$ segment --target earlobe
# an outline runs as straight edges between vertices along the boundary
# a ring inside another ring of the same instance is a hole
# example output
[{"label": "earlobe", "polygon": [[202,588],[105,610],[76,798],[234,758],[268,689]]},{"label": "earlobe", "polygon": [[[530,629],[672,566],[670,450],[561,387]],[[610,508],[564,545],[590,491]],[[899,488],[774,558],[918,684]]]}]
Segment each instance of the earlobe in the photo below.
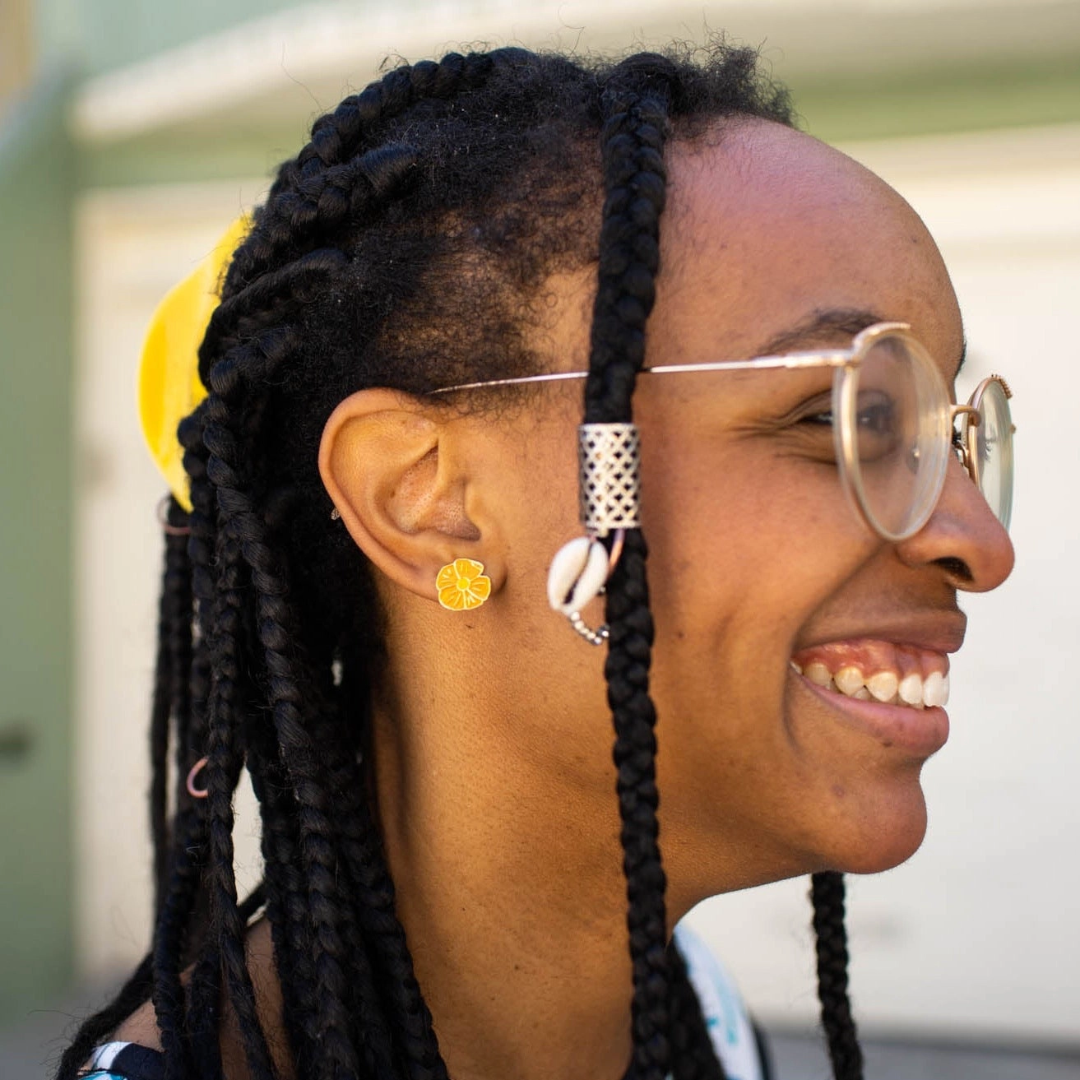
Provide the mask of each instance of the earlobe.
[{"label": "earlobe", "polygon": [[319,473],[341,519],[335,527],[345,527],[366,556],[386,577],[415,594],[436,601],[439,596],[437,580],[441,567],[463,557],[483,564],[495,590],[503,578],[491,528],[483,529],[469,513],[477,511],[476,484],[465,465],[467,455],[454,452],[455,440],[447,424],[414,397],[392,390],[380,388],[359,391],[340,403],[325,425],[319,451]]}]

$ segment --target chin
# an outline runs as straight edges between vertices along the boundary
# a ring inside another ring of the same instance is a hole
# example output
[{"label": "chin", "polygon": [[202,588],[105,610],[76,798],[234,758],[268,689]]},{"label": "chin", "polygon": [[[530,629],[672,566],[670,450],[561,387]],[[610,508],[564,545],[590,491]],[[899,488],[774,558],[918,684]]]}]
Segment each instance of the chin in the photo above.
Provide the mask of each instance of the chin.
[{"label": "chin", "polygon": [[872,874],[891,869],[905,862],[918,850],[925,836],[927,824],[926,803],[920,786],[916,782],[914,789],[886,798],[872,800],[873,805],[867,806],[863,799],[858,812],[848,816],[843,826],[836,829],[823,843],[823,868],[858,874]]}]

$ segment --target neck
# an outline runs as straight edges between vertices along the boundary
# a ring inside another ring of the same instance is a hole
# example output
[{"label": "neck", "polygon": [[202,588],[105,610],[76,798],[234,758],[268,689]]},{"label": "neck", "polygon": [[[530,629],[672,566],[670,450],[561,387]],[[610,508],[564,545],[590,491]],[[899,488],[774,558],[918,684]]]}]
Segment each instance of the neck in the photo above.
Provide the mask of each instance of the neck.
[{"label": "neck", "polygon": [[[625,1071],[631,1052],[630,1017],[631,977],[625,916],[626,902],[613,776],[595,793],[500,740],[497,755],[471,736],[469,717],[459,715],[457,725],[392,723],[384,713],[376,719],[375,764],[379,806],[400,917],[451,1075],[462,1080],[543,1077],[547,1080],[618,1080]],[[513,718],[503,717],[502,731],[514,731]]]}]

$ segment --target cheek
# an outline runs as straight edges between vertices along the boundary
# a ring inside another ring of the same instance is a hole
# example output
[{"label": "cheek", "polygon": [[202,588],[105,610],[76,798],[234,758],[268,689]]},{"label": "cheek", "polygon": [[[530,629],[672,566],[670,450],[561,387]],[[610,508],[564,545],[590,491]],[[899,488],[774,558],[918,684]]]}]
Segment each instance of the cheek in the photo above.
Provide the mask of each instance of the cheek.
[{"label": "cheek", "polygon": [[769,454],[761,445],[737,444],[710,456],[710,460],[668,469],[671,454],[645,469],[644,527],[650,544],[650,586],[658,619],[675,638],[706,640],[710,649],[739,654],[750,648],[789,655],[801,625],[860,569],[879,546],[848,507],[835,472]]},{"label": "cheek", "polygon": [[[657,634],[653,670],[658,706],[664,719],[695,726],[693,741],[713,752],[738,757],[739,781],[760,782],[760,770],[781,771],[791,780],[805,754],[794,737],[785,708],[790,656],[820,609],[842,602],[845,587],[881,546],[852,514],[835,475],[762,452],[761,445],[735,444],[699,468],[663,468],[670,455],[646,470],[643,526],[650,543],[650,593]],[[681,729],[669,736],[679,742]]]}]

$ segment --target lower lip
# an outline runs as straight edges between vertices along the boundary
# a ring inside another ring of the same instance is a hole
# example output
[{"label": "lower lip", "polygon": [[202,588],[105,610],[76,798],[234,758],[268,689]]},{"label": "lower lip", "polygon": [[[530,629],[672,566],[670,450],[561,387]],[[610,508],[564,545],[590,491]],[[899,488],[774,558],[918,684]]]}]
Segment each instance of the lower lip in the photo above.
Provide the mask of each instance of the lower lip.
[{"label": "lower lip", "polygon": [[852,698],[818,686],[805,677],[792,671],[792,677],[835,711],[845,724],[872,737],[885,748],[893,748],[923,758],[928,757],[942,748],[947,740],[949,732],[949,720],[947,712],[942,707],[928,707],[920,709]]}]

